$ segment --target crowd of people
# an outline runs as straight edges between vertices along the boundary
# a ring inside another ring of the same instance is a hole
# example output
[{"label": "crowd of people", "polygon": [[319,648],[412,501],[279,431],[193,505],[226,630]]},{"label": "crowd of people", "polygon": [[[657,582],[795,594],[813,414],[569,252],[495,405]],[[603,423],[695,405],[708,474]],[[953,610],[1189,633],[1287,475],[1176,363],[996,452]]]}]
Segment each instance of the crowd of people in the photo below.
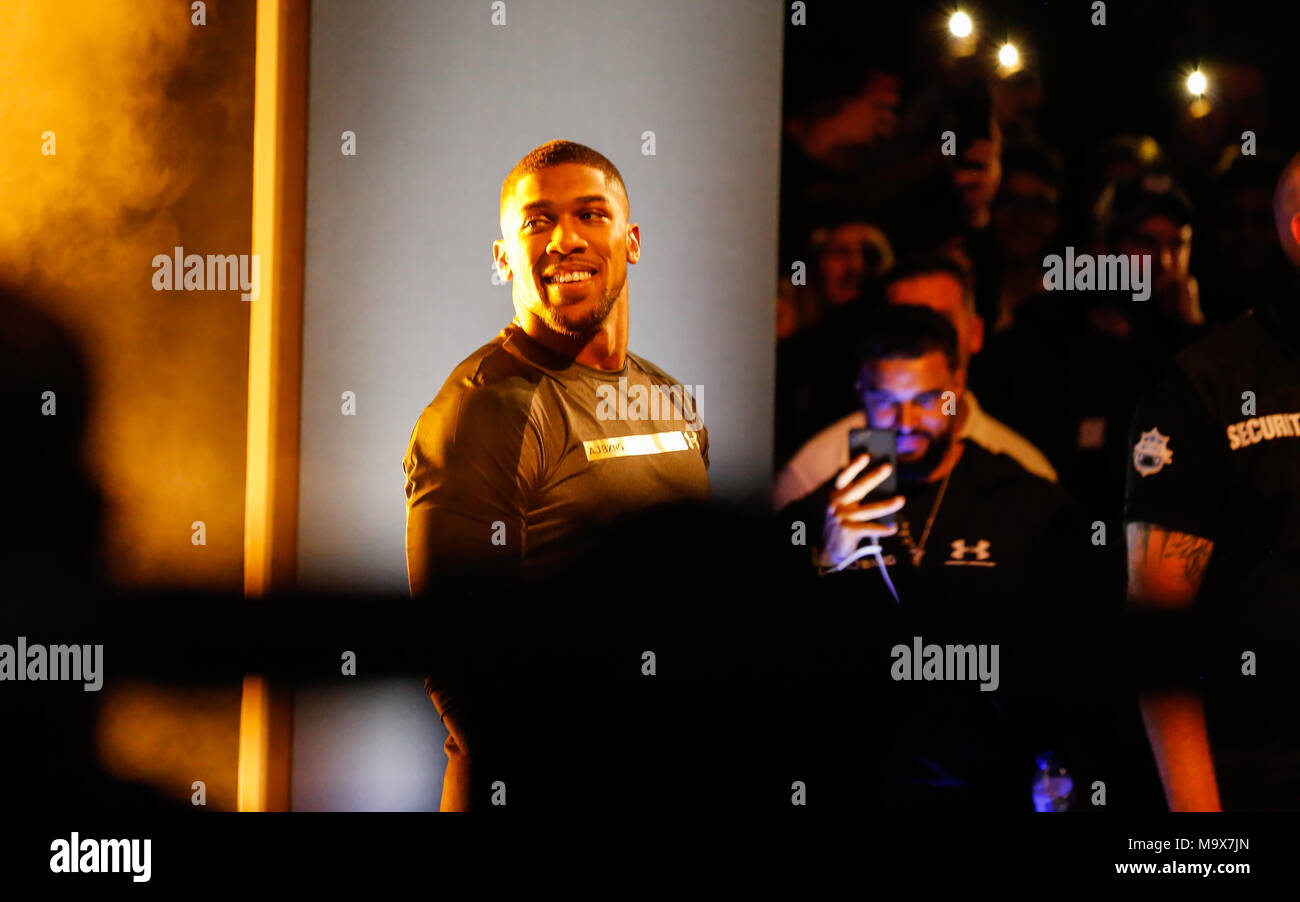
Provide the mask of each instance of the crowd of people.
[{"label": "crowd of people", "polygon": [[[793,62],[811,71],[787,78],[778,295],[775,510],[822,527],[810,565],[829,579],[874,570],[854,591],[962,613],[1053,604],[1062,589],[1073,590],[1082,618],[1148,610],[1210,611],[1263,637],[1295,612],[1293,551],[1300,535],[1291,413],[1300,393],[1295,324],[1300,310],[1300,162],[1267,109],[1262,71],[1244,62],[1221,66],[1224,90],[1173,109],[1166,123],[1153,111],[1146,131],[1098,128],[1089,147],[1057,148],[1044,125],[1053,99],[1032,67],[1005,74],[942,50],[918,62],[884,51]],[[1242,697],[1183,691],[1141,693],[1140,713],[1171,808],[1293,806],[1299,745],[1288,720],[1300,696],[1294,681],[1273,683],[1249,702],[1254,727],[1228,724]],[[895,431],[897,460],[883,463],[851,448],[851,434],[860,429]],[[1234,453],[1269,436],[1280,440],[1255,455]],[[1124,98],[1115,97],[1113,122],[1125,122]],[[1253,520],[1231,512],[1238,503],[1252,506]]]}]

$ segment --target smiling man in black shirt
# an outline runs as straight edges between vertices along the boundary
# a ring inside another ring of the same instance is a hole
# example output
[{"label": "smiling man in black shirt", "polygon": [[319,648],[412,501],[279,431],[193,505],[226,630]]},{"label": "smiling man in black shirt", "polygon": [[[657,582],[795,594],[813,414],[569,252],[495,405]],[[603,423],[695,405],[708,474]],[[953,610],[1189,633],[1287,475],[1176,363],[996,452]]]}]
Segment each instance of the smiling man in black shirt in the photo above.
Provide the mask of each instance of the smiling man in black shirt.
[{"label": "smiling man in black shirt", "polygon": [[630,221],[626,190],[615,166],[594,150],[571,142],[552,142],[529,153],[508,176],[501,192],[501,238],[492,247],[501,276],[511,282],[516,317],[493,339],[459,364],[415,425],[403,465],[406,476],[408,572],[412,594],[423,594],[438,577],[472,572],[487,577],[540,575],[571,559],[588,530],[623,513],[666,502],[707,498],[708,435],[692,392],[648,360],[628,350],[628,266],[640,260],[639,227]]},{"label": "smiling man in black shirt", "polygon": [[[406,550],[410,590],[414,596],[432,596],[474,583],[496,586],[553,574],[580,557],[599,528],[625,514],[668,503],[708,498],[708,435],[692,392],[652,363],[628,350],[628,266],[640,260],[640,227],[631,221],[625,184],[615,165],[598,152],[574,142],[554,141],[534,149],[515,166],[503,183],[500,201],[501,238],[492,245],[500,276],[511,283],[515,317],[496,337],[459,364],[414,426],[403,465],[407,503]],[[449,732],[442,810],[472,808],[467,751],[473,710],[459,681],[438,673],[425,684]]]}]

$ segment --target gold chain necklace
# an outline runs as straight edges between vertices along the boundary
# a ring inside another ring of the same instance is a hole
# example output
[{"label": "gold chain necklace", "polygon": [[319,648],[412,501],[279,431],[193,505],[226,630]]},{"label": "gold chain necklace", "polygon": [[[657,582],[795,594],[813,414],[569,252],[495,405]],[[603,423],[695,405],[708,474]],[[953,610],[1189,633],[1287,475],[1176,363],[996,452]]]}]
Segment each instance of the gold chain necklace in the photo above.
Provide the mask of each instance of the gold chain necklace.
[{"label": "gold chain necklace", "polygon": [[906,518],[902,518],[900,537],[904,542],[910,553],[913,566],[920,567],[932,526],[946,491],[947,486],[952,474],[951,468],[944,478],[934,503],[924,526],[919,545],[914,542],[911,536],[910,526]]}]

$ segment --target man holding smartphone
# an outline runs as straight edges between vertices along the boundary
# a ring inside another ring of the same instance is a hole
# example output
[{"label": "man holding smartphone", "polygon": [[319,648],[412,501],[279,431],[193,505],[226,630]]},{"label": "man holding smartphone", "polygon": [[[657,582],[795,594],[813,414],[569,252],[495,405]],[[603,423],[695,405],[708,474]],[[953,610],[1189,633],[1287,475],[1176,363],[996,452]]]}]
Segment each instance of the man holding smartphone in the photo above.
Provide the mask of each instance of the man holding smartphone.
[{"label": "man holding smartphone", "polygon": [[[925,306],[945,316],[957,331],[960,350],[970,365],[983,346],[984,324],[976,309],[973,279],[969,270],[961,263],[940,253],[909,257],[892,268],[884,278],[883,293],[886,304]],[[815,490],[849,463],[854,455],[848,455],[848,434],[867,425],[860,407],[825,428],[808,440],[778,473],[774,490],[774,508],[778,510]],[[969,387],[960,395],[955,426],[958,437],[975,442],[990,452],[1008,454],[1030,472],[1056,483],[1056,472],[1043,454],[1023,437],[986,412]]]},{"label": "man holding smartphone", "polygon": [[[861,454],[811,494],[785,509],[824,525],[815,561],[823,572],[877,569],[874,557],[854,557],[860,545],[877,541],[903,605],[912,600],[969,607],[977,597],[992,605],[1023,596],[1023,589],[1052,567],[1063,547],[1080,542],[1052,542],[1068,522],[1069,500],[1064,491],[1003,453],[995,453],[961,435],[957,427],[966,383],[966,362],[955,330],[945,317],[923,306],[901,305],[885,307],[869,322],[869,332],[859,344],[861,365],[857,385],[867,426],[872,430],[896,430],[898,493],[882,498],[875,491],[890,475],[892,467]],[[872,577],[882,593],[886,584]],[[881,522],[892,515],[895,526]]]},{"label": "man holding smartphone", "polygon": [[[997,644],[1004,676],[995,692],[965,691],[971,683],[897,684],[898,699],[881,740],[886,745],[888,805],[908,809],[1032,810],[1028,768],[1037,753],[1051,749],[1073,769],[1087,771],[1096,753],[1086,740],[1093,718],[1058,681],[1040,676],[1052,656],[1043,654],[1043,643],[1061,635],[1051,624],[1069,622],[1070,605],[1061,596],[1079,584],[1072,555],[1088,553],[1088,532],[1074,523],[1066,492],[1005,454],[993,452],[962,435],[957,415],[965,388],[966,368],[956,331],[944,315],[920,305],[890,305],[876,313],[859,345],[860,366],[857,384],[869,432],[852,436],[875,448],[880,435],[896,435],[893,465],[862,453],[812,493],[784,510],[785,518],[823,527],[813,555],[823,586],[836,600],[874,610],[882,617],[872,639],[885,637],[884,646],[913,637],[955,636],[960,643]],[[879,491],[891,476],[897,477],[897,492]],[[880,545],[879,554],[864,554],[860,546]],[[1047,687],[1050,708],[1037,696]],[[893,662],[880,658],[881,673]]]}]

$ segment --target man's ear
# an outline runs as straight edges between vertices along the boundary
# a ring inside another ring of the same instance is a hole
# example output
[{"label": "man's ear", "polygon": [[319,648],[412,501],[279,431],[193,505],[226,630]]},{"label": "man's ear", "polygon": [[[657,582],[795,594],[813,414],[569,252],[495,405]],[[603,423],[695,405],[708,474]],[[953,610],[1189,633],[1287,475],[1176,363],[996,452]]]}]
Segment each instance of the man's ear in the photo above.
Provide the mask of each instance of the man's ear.
[{"label": "man's ear", "polygon": [[636,224],[630,224],[628,230],[626,240],[628,262],[634,264],[639,261],[640,251],[639,226]]},{"label": "man's ear", "polygon": [[513,275],[506,253],[504,240],[498,239],[493,242],[493,255],[497,268],[499,274],[503,281],[510,281]]},{"label": "man's ear", "polygon": [[1300,246],[1300,213],[1296,213],[1292,218],[1290,222],[1290,229],[1291,235],[1296,244]]}]

